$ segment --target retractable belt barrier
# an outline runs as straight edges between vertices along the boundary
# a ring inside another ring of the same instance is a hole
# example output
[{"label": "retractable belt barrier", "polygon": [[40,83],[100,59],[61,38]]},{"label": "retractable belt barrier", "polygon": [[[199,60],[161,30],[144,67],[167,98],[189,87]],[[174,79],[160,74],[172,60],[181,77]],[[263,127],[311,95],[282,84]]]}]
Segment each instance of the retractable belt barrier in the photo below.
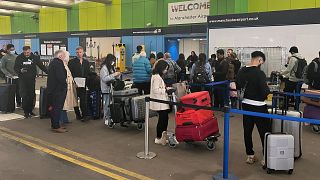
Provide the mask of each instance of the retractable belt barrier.
[{"label": "retractable belt barrier", "polygon": [[[149,152],[148,141],[148,132],[149,106],[151,101],[165,104],[174,105],[180,107],[187,107],[196,109],[200,109],[216,111],[220,111],[224,112],[224,143],[223,166],[223,172],[216,175],[214,175],[214,179],[239,179],[229,173],[229,156],[230,122],[230,113],[246,115],[266,118],[273,119],[279,119],[287,121],[292,121],[301,122],[320,125],[320,120],[318,119],[301,118],[272,114],[260,113],[235,109],[231,109],[228,105],[221,109],[213,107],[201,106],[194,105],[188,104],[184,104],[180,102],[165,101],[148,97],[145,98],[146,104],[146,112],[145,143],[145,151],[137,154],[137,156],[140,158],[149,159],[155,157],[155,153]],[[282,94],[290,96],[315,98],[320,99],[320,95],[292,93],[282,92],[278,94]],[[207,86],[212,86],[229,83],[231,81],[222,81],[220,82],[216,82],[204,85]],[[143,154],[143,156],[138,156],[139,155]]]}]

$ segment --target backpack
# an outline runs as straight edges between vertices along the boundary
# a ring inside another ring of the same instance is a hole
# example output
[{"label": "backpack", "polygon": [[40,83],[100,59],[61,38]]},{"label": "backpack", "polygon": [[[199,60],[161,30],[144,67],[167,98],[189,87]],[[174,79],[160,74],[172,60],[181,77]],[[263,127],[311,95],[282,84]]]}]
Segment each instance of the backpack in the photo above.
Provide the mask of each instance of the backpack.
[{"label": "backpack", "polygon": [[295,77],[299,79],[302,79],[303,77],[304,71],[306,70],[307,62],[305,59],[301,59],[295,56],[292,57],[295,57],[297,60],[296,65],[297,67],[295,72],[293,73],[295,73]]},{"label": "backpack", "polygon": [[210,82],[210,81],[207,74],[205,66],[205,64],[196,63],[195,66],[195,68],[193,78],[193,83],[201,84],[205,84]]},{"label": "backpack", "polygon": [[[166,77],[171,79],[172,78],[176,78],[176,71],[174,66],[174,62],[173,64],[172,60],[169,60],[165,62],[168,62],[168,67],[169,65]],[[174,75],[173,76],[173,77],[170,76]]]},{"label": "backpack", "polygon": [[320,75],[320,72],[318,67],[318,63],[314,61],[312,61],[309,65],[305,67],[303,75],[303,81],[308,85],[312,85],[313,82],[312,81],[314,80],[310,79],[310,74],[308,74],[310,64],[313,63],[314,63],[314,68],[313,73],[316,73]]}]

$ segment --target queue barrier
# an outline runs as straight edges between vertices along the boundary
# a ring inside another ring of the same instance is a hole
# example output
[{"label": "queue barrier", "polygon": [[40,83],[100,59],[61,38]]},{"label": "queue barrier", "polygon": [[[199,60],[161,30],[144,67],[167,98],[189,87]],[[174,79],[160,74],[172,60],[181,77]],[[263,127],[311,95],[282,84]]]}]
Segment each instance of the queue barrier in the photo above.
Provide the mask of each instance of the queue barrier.
[{"label": "queue barrier", "polygon": [[[256,112],[246,111],[238,109],[232,109],[228,105],[221,109],[216,108],[214,107],[200,106],[185,104],[178,102],[165,101],[157,99],[153,99],[149,97],[145,98],[146,105],[147,111],[146,109],[145,124],[145,146],[144,151],[137,154],[139,158],[147,159],[151,159],[157,155],[153,152],[149,152],[149,134],[148,127],[150,101],[166,104],[173,105],[179,107],[187,107],[196,109],[200,109],[216,111],[220,111],[224,112],[224,140],[223,163],[223,172],[218,174],[214,175],[213,179],[217,180],[224,179],[222,180],[233,179],[238,179],[237,177],[229,173],[229,157],[230,123],[230,113],[246,115],[266,118],[273,119],[279,119],[287,121],[293,121],[320,125],[320,120],[318,119],[301,118],[295,117],[286,116],[274,114],[258,113]],[[320,99],[320,95],[303,94],[295,93],[281,93],[283,94],[293,96],[297,96],[301,97],[301,96]],[[205,86],[212,86],[227,83],[231,81],[221,81],[223,82],[217,82],[208,84]]]}]

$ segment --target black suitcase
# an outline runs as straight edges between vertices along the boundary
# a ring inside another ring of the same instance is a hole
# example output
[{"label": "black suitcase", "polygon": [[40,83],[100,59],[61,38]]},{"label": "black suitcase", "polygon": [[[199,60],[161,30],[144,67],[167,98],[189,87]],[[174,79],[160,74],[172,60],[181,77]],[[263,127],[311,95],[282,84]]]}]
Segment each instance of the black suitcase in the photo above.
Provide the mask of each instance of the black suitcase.
[{"label": "black suitcase", "polygon": [[39,108],[39,111],[40,119],[47,118],[49,117],[48,106],[48,102],[47,91],[46,87],[42,86],[40,88]]},{"label": "black suitcase", "polygon": [[126,122],[126,118],[124,110],[124,103],[120,103],[116,102],[111,104],[110,105],[110,109],[112,122],[115,123],[119,123]]},{"label": "black suitcase", "polygon": [[11,113],[15,111],[15,96],[16,86],[12,84],[0,84],[0,111],[7,113]]}]

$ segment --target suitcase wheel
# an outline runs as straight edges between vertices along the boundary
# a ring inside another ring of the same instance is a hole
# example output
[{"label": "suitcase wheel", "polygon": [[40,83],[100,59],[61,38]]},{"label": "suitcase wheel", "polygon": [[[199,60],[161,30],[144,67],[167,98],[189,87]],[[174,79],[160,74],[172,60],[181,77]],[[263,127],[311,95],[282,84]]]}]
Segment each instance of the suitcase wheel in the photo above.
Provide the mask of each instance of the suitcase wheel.
[{"label": "suitcase wheel", "polygon": [[216,146],[215,141],[211,140],[207,140],[207,149],[211,151],[216,149]]},{"label": "suitcase wheel", "polygon": [[137,130],[142,131],[144,128],[144,124],[142,123],[138,123],[137,126]]},{"label": "suitcase wheel", "polygon": [[177,144],[173,142],[172,143],[169,139],[168,145],[169,143],[169,147],[174,148],[178,145]]},{"label": "suitcase wheel", "polygon": [[293,169],[290,169],[288,172],[289,176],[290,175],[293,173]]},{"label": "suitcase wheel", "polygon": [[317,134],[320,134],[320,126],[316,125],[312,125],[312,131]]},{"label": "suitcase wheel", "polygon": [[115,125],[115,123],[111,122],[109,122],[108,127],[111,129],[113,129]]},{"label": "suitcase wheel", "polygon": [[274,171],[272,169],[267,168],[267,174],[270,174]]}]

